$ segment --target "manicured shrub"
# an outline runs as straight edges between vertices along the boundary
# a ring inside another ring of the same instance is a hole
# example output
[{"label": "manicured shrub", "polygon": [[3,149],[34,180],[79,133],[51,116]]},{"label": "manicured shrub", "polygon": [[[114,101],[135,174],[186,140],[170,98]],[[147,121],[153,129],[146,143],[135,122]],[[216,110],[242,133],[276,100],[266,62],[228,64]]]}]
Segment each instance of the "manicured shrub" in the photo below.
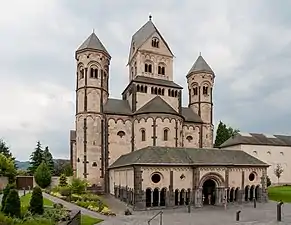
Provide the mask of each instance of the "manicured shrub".
[{"label": "manicured shrub", "polygon": [[67,178],[65,174],[62,174],[60,177],[59,181],[59,185],[60,187],[64,187],[68,185],[67,180]]},{"label": "manicured shrub", "polygon": [[3,195],[1,203],[1,211],[5,210],[4,209],[6,199],[10,191],[10,190],[15,188],[15,184],[7,184],[3,191]]},{"label": "manicured shrub", "polygon": [[21,213],[21,209],[20,200],[18,193],[18,191],[14,189],[11,189],[6,199],[3,211],[4,213],[5,214],[11,217],[20,217]]},{"label": "manicured shrub", "polygon": [[49,168],[45,162],[42,162],[38,167],[34,175],[36,183],[42,188],[47,188],[51,183],[51,172]]},{"label": "manicured shrub", "polygon": [[73,177],[71,186],[72,190],[72,193],[75,194],[81,194],[85,193],[87,186],[87,182],[84,180],[82,180],[78,178],[74,178]]},{"label": "manicured shrub", "polygon": [[43,202],[43,197],[41,189],[39,187],[35,187],[33,190],[32,195],[30,202],[29,210],[33,215],[37,214],[42,215],[44,213]]},{"label": "manicured shrub", "polygon": [[59,188],[59,192],[61,195],[66,197],[71,196],[71,191],[72,193],[71,187],[68,187],[64,186],[66,187],[61,187]]}]

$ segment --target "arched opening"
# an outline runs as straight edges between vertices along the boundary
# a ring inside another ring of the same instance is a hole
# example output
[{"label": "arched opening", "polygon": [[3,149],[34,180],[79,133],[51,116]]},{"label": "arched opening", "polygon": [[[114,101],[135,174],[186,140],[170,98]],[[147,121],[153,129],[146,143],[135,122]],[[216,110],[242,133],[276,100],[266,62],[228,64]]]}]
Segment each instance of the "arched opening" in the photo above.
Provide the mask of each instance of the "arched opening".
[{"label": "arched opening", "polygon": [[154,94],[157,94],[157,88],[154,89]]},{"label": "arched opening", "polygon": [[228,187],[227,189],[226,193],[227,191],[226,196],[226,201],[229,202],[230,196],[230,189]]},{"label": "arched opening", "polygon": [[175,205],[178,205],[179,203],[179,191],[177,188],[175,191]]},{"label": "arched opening", "polygon": [[203,184],[203,188],[202,192],[204,197],[204,201],[203,204],[208,205],[214,205],[215,203],[215,192],[216,186],[215,182],[211,179],[206,180]]},{"label": "arched opening", "polygon": [[145,141],[146,139],[146,134],[145,130],[141,130],[141,137],[142,141]]},{"label": "arched opening", "polygon": [[186,200],[185,204],[188,205],[190,204],[190,197],[191,191],[189,188],[186,193]]},{"label": "arched opening", "polygon": [[253,184],[250,189],[250,194],[249,199],[251,202],[254,198],[254,195],[255,187]]},{"label": "arched opening", "polygon": [[160,206],[165,206],[166,196],[166,188],[163,188],[160,193]]},{"label": "arched opening", "polygon": [[183,188],[180,193],[180,203],[179,201],[180,205],[184,205],[185,201],[185,197],[184,194],[185,196],[185,191]]},{"label": "arched opening", "polygon": [[248,201],[249,197],[249,186],[246,186],[245,189],[245,194],[244,192],[245,196],[245,201]]},{"label": "arched opening", "polygon": [[164,129],[164,139],[163,137],[164,141],[168,141],[168,129]]},{"label": "arched opening", "polygon": [[137,85],[137,92],[140,92],[140,87],[141,86]]},{"label": "arched opening", "polygon": [[146,190],[146,207],[151,207],[151,200],[152,192],[150,188],[149,188],[147,189]]},{"label": "arched opening", "polygon": [[154,89],[155,88],[151,87],[151,94],[154,94]]},{"label": "arched opening", "polygon": [[229,201],[229,202],[233,202],[234,200],[234,195],[235,193],[234,188],[231,188],[230,192]]},{"label": "arched opening", "polygon": [[238,201],[238,194],[239,188],[236,188],[235,191],[234,197],[234,201]]},{"label": "arched opening", "polygon": [[259,192],[259,185],[257,185],[255,189],[255,199],[258,200]]},{"label": "arched opening", "polygon": [[159,192],[158,188],[155,188],[153,192],[153,206],[158,206],[159,204]]},{"label": "arched opening", "polygon": [[158,91],[158,95],[161,95],[161,88],[159,88]]}]

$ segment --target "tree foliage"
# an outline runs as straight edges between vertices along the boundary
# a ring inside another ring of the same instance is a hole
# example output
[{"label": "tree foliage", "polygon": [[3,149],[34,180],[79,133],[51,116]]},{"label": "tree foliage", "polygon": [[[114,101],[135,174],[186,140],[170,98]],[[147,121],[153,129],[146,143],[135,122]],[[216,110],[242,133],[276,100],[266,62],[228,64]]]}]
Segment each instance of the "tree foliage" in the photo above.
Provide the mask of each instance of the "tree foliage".
[{"label": "tree foliage", "polygon": [[82,180],[78,178],[73,178],[72,181],[71,185],[72,193],[75,194],[83,194],[86,190],[87,186],[87,182],[84,180]]},{"label": "tree foliage", "polygon": [[278,184],[279,184],[279,180],[281,176],[284,171],[281,165],[282,164],[277,164],[274,170],[274,173],[278,180]]},{"label": "tree foliage", "polygon": [[34,187],[33,189],[32,196],[30,202],[29,210],[34,216],[35,214],[42,215],[44,212],[43,201],[43,197],[41,189],[38,187]]},{"label": "tree foliage", "polygon": [[60,187],[64,187],[68,185],[67,180],[67,178],[65,174],[62,174],[60,177],[59,181],[59,185]]},{"label": "tree foliage", "polygon": [[15,181],[15,177],[17,173],[14,163],[14,160],[11,158],[7,158],[4,154],[0,153],[0,176],[8,177],[9,181],[9,183],[13,183]]},{"label": "tree foliage", "polygon": [[30,157],[30,165],[28,169],[28,171],[29,171],[31,175],[33,175],[40,164],[42,163],[43,159],[43,152],[42,147],[40,141],[39,142],[38,140],[37,145],[34,152],[33,151]]},{"label": "tree foliage", "polygon": [[51,172],[52,174],[54,170],[54,163],[52,155],[49,150],[48,146],[46,146],[44,151],[43,152],[43,159],[46,164],[47,164]]},{"label": "tree foliage", "polygon": [[8,146],[7,145],[2,138],[1,140],[0,138],[0,153],[1,153],[7,157],[7,158],[11,158],[11,159],[15,160],[15,159],[10,151]]},{"label": "tree foliage", "polygon": [[54,176],[62,176],[60,175],[64,174],[68,177],[73,175],[73,171],[69,160],[68,160],[59,159],[55,161],[54,168]]},{"label": "tree foliage", "polygon": [[21,213],[21,209],[20,200],[18,193],[18,191],[14,189],[11,189],[6,199],[3,211],[4,213],[5,214],[11,217],[20,217]]},{"label": "tree foliage", "polygon": [[51,172],[49,168],[46,164],[45,162],[42,162],[36,170],[34,175],[36,183],[42,188],[44,188],[48,187],[51,183]]},{"label": "tree foliage", "polygon": [[238,129],[234,129],[231,127],[230,126],[228,127],[221,121],[220,120],[216,133],[216,137],[214,145],[214,147],[218,147],[222,144],[227,140],[232,137],[236,135],[239,131]]},{"label": "tree foliage", "polygon": [[7,184],[3,191],[3,194],[1,204],[1,211],[4,211],[4,208],[7,197],[10,191],[10,190],[15,188],[15,185],[13,184]]}]

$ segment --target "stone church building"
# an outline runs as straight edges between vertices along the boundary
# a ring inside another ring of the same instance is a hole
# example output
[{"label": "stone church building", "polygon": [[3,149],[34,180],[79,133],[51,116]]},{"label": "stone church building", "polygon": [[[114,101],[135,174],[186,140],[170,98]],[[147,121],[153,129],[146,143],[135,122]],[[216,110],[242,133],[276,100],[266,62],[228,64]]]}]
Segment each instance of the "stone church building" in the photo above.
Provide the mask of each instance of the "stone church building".
[{"label": "stone church building", "polygon": [[88,38],[76,51],[76,119],[75,128],[70,134],[71,162],[76,176],[85,179],[94,187],[100,188],[103,192],[111,194],[133,205],[135,209],[140,209],[162,207],[170,207],[191,204],[199,207],[205,204],[212,204],[221,205],[224,201],[233,202],[239,202],[253,200],[266,200],[266,178],[267,164],[242,151],[213,149],[213,90],[215,74],[201,55],[197,59],[186,75],[189,100],[187,107],[182,106],[182,87],[174,82],[173,68],[174,56],[167,42],[153,23],[151,17],[132,37],[128,60],[128,73],[129,81],[122,94],[122,99],[109,99],[109,76],[114,79],[114,75],[109,74],[111,56],[94,32]]}]

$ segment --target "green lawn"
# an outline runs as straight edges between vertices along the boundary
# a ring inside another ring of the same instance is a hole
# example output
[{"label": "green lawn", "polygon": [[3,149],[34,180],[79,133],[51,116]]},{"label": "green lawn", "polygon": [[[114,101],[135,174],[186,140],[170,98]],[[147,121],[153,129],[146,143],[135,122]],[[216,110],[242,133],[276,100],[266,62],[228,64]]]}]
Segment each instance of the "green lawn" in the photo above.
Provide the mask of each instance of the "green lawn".
[{"label": "green lawn", "polygon": [[269,199],[274,201],[278,201],[282,200],[284,202],[291,202],[291,186],[278,186],[276,187],[269,187],[268,189],[268,193]]},{"label": "green lawn", "polygon": [[[29,206],[32,193],[29,193],[24,196],[21,196],[20,201],[21,199],[21,205],[26,207]],[[54,203],[51,201],[45,198],[43,198],[44,206],[53,206]]]},{"label": "green lawn", "polygon": [[103,220],[95,218],[93,218],[89,216],[85,215],[82,215],[81,218],[81,225],[92,225],[102,222]]}]

